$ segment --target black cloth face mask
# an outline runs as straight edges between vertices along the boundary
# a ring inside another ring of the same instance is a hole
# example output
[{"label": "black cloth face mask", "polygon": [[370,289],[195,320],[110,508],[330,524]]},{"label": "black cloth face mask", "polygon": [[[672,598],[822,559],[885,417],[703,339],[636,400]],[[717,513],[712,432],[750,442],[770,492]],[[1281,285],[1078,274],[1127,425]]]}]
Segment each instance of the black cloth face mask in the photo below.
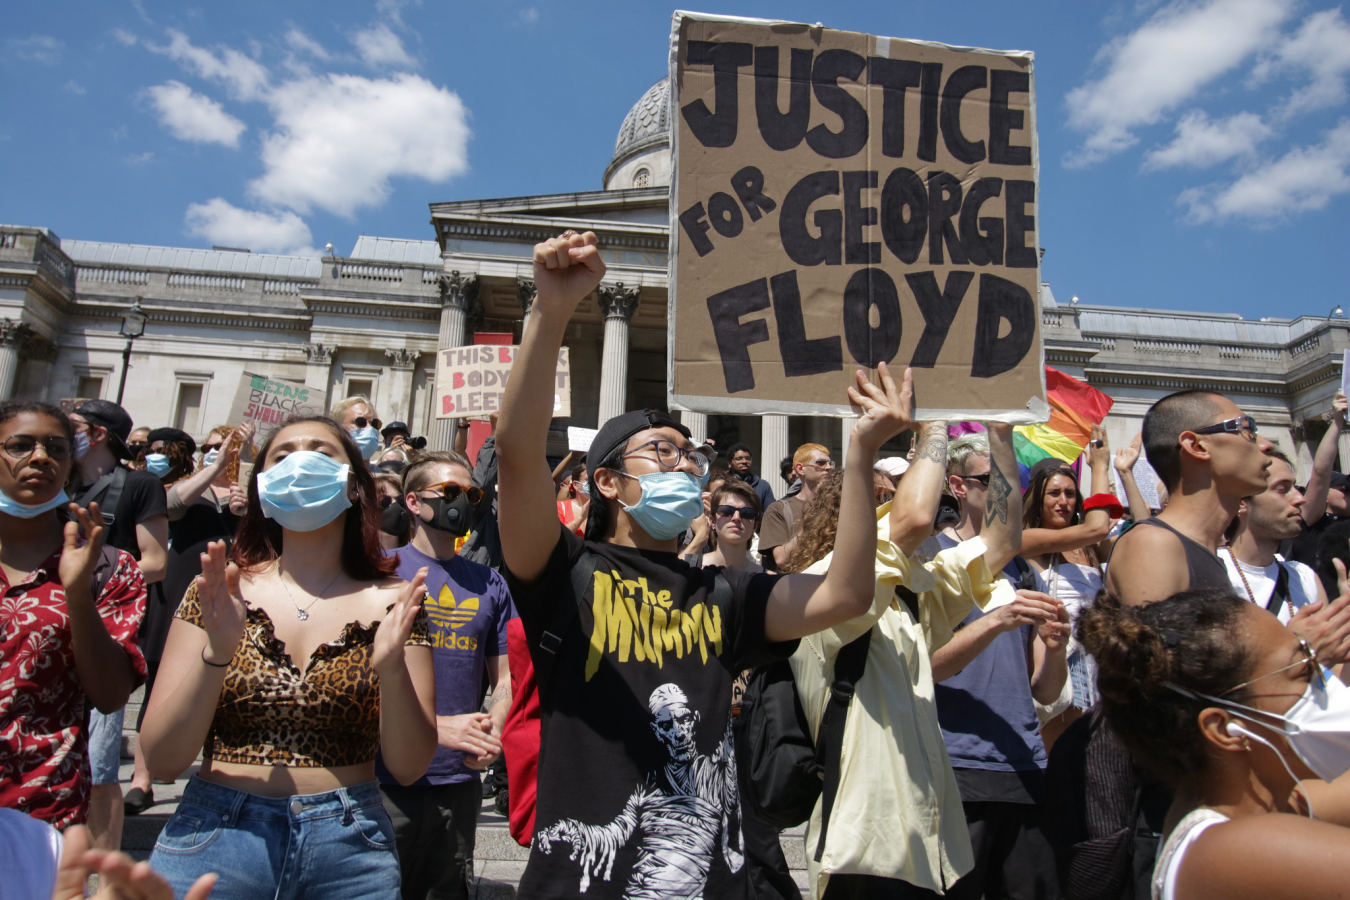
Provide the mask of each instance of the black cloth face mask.
[{"label": "black cloth face mask", "polygon": [[382,510],[380,518],[380,531],[391,536],[404,537],[408,532],[411,515],[399,502],[394,502]]},{"label": "black cloth face mask", "polygon": [[443,497],[432,499],[421,498],[420,502],[432,511],[433,515],[430,521],[422,519],[423,523],[437,530],[460,537],[468,533],[470,526],[470,514],[471,506],[466,492],[461,492],[454,501],[448,501]]}]

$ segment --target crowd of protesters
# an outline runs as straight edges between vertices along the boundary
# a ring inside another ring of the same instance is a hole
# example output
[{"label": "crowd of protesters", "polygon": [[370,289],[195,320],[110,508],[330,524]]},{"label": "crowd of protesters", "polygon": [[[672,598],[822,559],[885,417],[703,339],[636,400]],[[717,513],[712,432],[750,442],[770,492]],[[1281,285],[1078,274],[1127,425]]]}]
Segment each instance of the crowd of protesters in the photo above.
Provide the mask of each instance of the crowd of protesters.
[{"label": "crowd of protesters", "polygon": [[[1322,898],[1344,890],[1350,803],[1350,692],[1341,684],[1350,649],[1348,480],[1333,470],[1347,402],[1338,394],[1307,482],[1228,397],[1200,390],[1171,394],[1151,406],[1138,438],[1114,454],[1097,426],[1080,466],[1053,457],[1019,472],[1010,425],[913,421],[911,375],[880,367],[847,390],[859,414],[842,460],[810,442],[780,464],[791,490],[776,498],[745,443],[718,449],[660,410],[633,410],[602,423],[587,452],[546,463],[554,363],[569,317],[605,272],[593,235],[569,232],[535,247],[537,298],[501,411],[472,461],[463,422],[451,450],[432,450],[402,422],[383,423],[368,398],[355,396],[257,435],[249,425],[220,424],[200,444],[180,429],[138,427],[118,404],[90,399],[72,410],[18,399],[0,405],[0,898],[81,896],[92,872],[104,897],[469,897],[480,807],[491,798],[529,854],[520,897],[801,898],[779,843],[784,825],[804,824],[808,895],[818,898]],[[197,765],[147,864],[119,854],[124,819],[155,808],[154,783],[177,779]],[[1142,453],[1158,474],[1160,503],[1151,509],[1132,474]],[[773,728],[799,726],[800,776],[774,763],[793,747]],[[124,732],[135,734],[129,791],[119,781]],[[882,446],[908,432],[908,456],[886,456]],[[124,708],[142,684],[145,698],[133,723]]]}]

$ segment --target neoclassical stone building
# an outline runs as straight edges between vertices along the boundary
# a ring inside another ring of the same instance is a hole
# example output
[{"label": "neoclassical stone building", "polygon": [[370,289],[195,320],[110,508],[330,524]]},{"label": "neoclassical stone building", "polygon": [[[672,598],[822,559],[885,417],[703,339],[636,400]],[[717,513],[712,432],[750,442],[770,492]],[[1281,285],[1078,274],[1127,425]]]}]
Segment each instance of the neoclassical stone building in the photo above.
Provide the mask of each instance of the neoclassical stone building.
[{"label": "neoclassical stone building", "polygon": [[[60,239],[44,227],[0,226],[0,396],[115,398],[125,373],[124,404],[139,424],[173,424],[199,436],[225,420],[242,371],[302,380],[335,396],[370,395],[384,420],[401,419],[442,445],[450,430],[432,416],[435,350],[472,341],[476,332],[512,332],[518,340],[523,317],[534,297],[530,257],[532,245],[567,228],[596,231],[609,267],[604,285],[580,307],[567,332],[573,375],[572,424],[590,427],[627,408],[665,405],[669,151],[668,87],[664,80],[650,88],[626,116],[598,191],[430,204],[433,241],[361,237],[349,255],[312,258]],[[1150,402],[1175,389],[1204,386],[1229,394],[1306,470],[1340,378],[1342,351],[1350,346],[1350,325],[1341,317],[1248,321],[1236,316],[1059,303],[1046,284],[1040,293],[1047,360],[1117,399],[1107,429],[1114,445],[1130,440]],[[771,464],[808,439],[840,449],[844,428],[833,419],[685,415],[692,428],[725,443],[739,439],[756,448],[759,462]],[[144,335],[133,342],[126,372],[120,314],[137,298],[148,317]],[[550,450],[565,451],[564,421]],[[1350,463],[1350,442],[1343,438],[1342,459]]]}]

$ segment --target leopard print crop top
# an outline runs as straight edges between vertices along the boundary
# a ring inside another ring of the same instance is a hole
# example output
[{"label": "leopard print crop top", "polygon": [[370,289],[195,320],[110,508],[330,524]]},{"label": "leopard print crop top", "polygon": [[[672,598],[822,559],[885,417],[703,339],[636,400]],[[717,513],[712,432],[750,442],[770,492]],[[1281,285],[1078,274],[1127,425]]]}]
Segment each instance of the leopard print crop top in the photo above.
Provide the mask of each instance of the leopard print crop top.
[{"label": "leopard print crop top", "polygon": [[[373,762],[380,742],[380,703],[377,676],[372,667],[373,641],[379,622],[364,626],[354,622],[347,624],[338,638],[315,649],[308,672],[303,675],[275,635],[272,621],[264,610],[249,608],[243,637],[229,667],[202,756],[222,762],[301,767],[336,767]],[[196,584],[191,585],[175,616],[200,628],[202,617]],[[425,608],[417,614],[407,645],[430,646]]]}]

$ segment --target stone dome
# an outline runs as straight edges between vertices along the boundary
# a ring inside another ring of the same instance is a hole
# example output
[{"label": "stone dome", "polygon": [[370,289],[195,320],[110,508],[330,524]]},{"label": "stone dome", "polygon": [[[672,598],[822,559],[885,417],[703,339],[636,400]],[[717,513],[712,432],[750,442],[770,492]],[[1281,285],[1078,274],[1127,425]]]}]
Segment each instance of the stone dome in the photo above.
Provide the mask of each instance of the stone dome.
[{"label": "stone dome", "polygon": [[670,118],[669,114],[670,86],[668,77],[662,79],[648,89],[627,114],[619,130],[612,158],[605,171],[604,184],[606,189],[653,187],[670,184]]}]

